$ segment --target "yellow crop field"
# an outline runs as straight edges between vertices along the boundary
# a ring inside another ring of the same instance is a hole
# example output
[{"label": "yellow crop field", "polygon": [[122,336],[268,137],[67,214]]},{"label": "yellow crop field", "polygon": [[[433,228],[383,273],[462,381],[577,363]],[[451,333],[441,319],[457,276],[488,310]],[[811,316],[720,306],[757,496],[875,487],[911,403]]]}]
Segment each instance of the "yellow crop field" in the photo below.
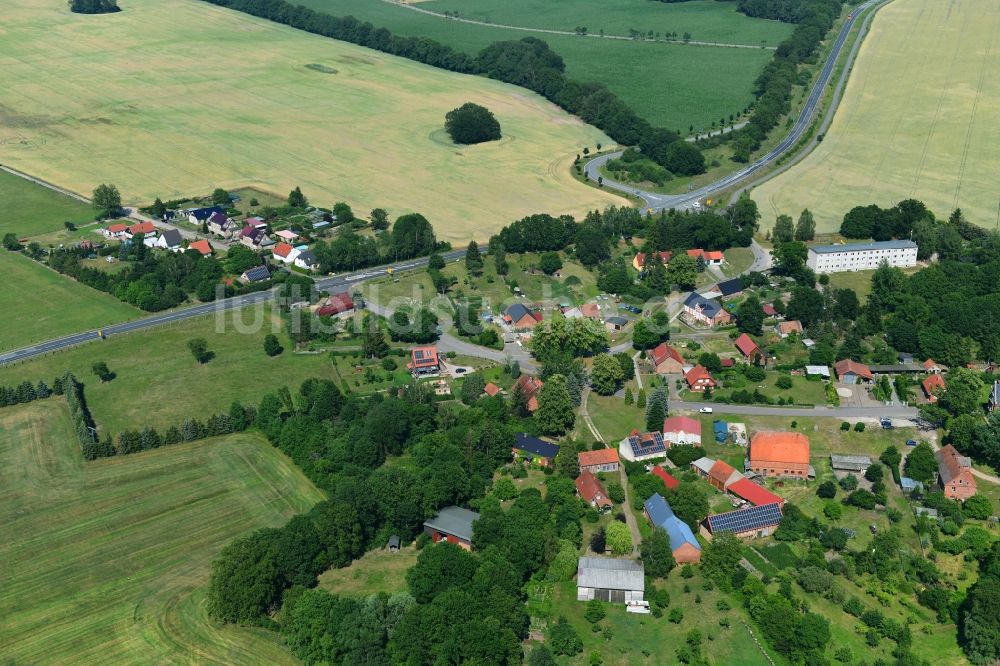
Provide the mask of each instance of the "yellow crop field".
[{"label": "yellow crop field", "polygon": [[[282,195],[297,185],[319,206],[347,200],[358,213],[382,206],[394,216],[417,210],[431,220],[440,238],[456,241],[485,237],[516,218],[536,212],[581,214],[623,200],[573,181],[568,166],[582,148],[611,143],[605,135],[524,89],[477,77],[459,75],[191,0],[127,0],[118,14],[89,16],[71,14],[62,0],[7,0],[0,31],[0,162],[87,195],[100,182],[116,183],[128,204],[210,192],[214,187],[253,186]],[[500,141],[469,147],[453,145],[442,128],[446,112],[470,100],[485,106],[497,116],[505,135]]]},{"label": "yellow crop field", "polygon": [[959,206],[971,222],[992,229],[1000,223],[1000,187],[996,178],[1000,167],[1000,83],[1000,6],[993,0],[896,0],[878,12],[860,52],[839,108],[824,141],[801,163],[754,190],[752,197],[758,202],[766,222],[773,224],[774,216],[782,212],[796,216],[806,206],[817,214],[817,231],[836,231],[845,213],[854,206],[875,203],[886,207],[908,197],[922,200],[941,218]]}]

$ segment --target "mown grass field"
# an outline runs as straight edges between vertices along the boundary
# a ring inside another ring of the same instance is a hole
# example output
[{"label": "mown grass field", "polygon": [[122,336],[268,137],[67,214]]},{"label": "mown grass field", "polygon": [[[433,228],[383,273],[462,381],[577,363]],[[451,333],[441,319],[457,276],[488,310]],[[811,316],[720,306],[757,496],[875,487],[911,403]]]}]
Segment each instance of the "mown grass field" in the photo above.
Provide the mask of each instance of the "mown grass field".
[{"label": "mown grass field", "polygon": [[319,587],[339,595],[361,597],[382,593],[392,594],[407,591],[405,575],[407,570],[416,563],[418,552],[412,545],[394,553],[384,548],[370,551],[347,567],[329,569],[319,576]]},{"label": "mown grass field", "polygon": [[278,525],[322,499],[322,495],[291,462],[258,435],[245,434],[175,446],[146,453],[86,463],[82,461],[64,400],[55,399],[0,411],[0,528],[6,536],[0,544],[0,617],[0,662],[7,664],[70,663],[76,664],[203,663],[277,664],[295,662],[273,633],[214,624],[205,613],[204,593],[213,557],[233,538],[260,527]]},{"label": "mown grass field", "polygon": [[[4,171],[0,170],[0,236],[10,232],[22,238],[61,229],[65,220],[78,224],[90,222],[94,219],[94,210],[88,205],[35,184],[27,180]],[[16,119],[8,116],[4,108],[0,106],[0,128],[9,122],[14,128]],[[0,134],[0,146],[4,141],[4,137]],[[5,127],[5,131],[11,131],[11,127]]]},{"label": "mown grass field", "polygon": [[[149,330],[108,338],[19,364],[0,368],[0,384],[9,385],[28,379],[34,382],[43,379],[51,384],[53,379],[70,369],[85,384],[87,401],[101,430],[116,435],[123,429],[148,425],[161,428],[179,424],[188,417],[204,418],[228,409],[234,399],[255,406],[264,394],[286,386],[294,393],[303,380],[312,377],[339,379],[327,354],[292,354],[290,341],[278,332],[286,351],[272,359],[263,352],[263,337],[273,331],[269,320],[267,325],[252,326],[253,316],[247,311],[244,321],[250,332],[239,332],[233,324],[232,314],[227,314],[224,326],[217,328],[215,316],[200,317]],[[216,357],[202,366],[196,362],[187,346],[187,340],[204,337]],[[95,361],[104,361],[117,376],[113,381],[102,384],[90,369]]]},{"label": "mown grass field", "polygon": [[[405,36],[426,36],[473,55],[493,42],[533,37],[542,39],[566,61],[566,74],[578,80],[601,82],[652,123],[685,132],[692,124],[697,129],[742,110],[753,100],[753,81],[773,55],[771,50],[689,46],[673,44],[590,38],[513,30],[450,21],[378,0],[302,0],[298,3],[337,16],[353,16]],[[626,35],[629,26],[641,31],[691,31],[693,39],[732,41],[746,37],[753,45],[763,38],[775,46],[791,29],[779,23],[748,18],[734,14],[733,4],[706,0],[679,5],[630,0],[610,7],[593,0],[553,3],[526,0],[506,4],[496,0],[479,0],[471,6],[448,0],[426,4],[433,11],[455,9],[472,19],[480,6],[489,8],[493,21],[500,22],[501,10],[515,26],[550,27],[571,31],[581,23],[595,34],[603,27],[611,35],[620,27]],[[600,25],[599,17],[607,17],[607,25]],[[682,29],[680,15],[684,24],[696,26]]]},{"label": "mown grass field", "polygon": [[4,324],[0,329],[0,350],[7,350],[49,339],[139,317],[143,314],[140,310],[122,302],[110,295],[90,288],[45,267],[22,255],[0,250],[0,270],[7,286],[0,289],[0,310],[3,314]]},{"label": "mown grass field", "polygon": [[[378,205],[394,215],[420,210],[434,224],[438,237],[458,241],[485,237],[511,220],[540,211],[578,214],[622,200],[574,181],[567,166],[584,147],[610,143],[606,136],[523,89],[478,77],[461,76],[191,0],[133,0],[125,12],[97,17],[70,14],[62,3],[16,0],[6,6],[0,50],[0,86],[11,92],[0,111],[0,161],[76,191],[89,193],[98,182],[115,182],[127,204],[208,192],[217,185],[231,189],[253,186],[282,195],[297,185],[317,204],[328,206],[342,199],[363,213]],[[469,100],[492,109],[504,131],[504,139],[472,147],[452,145],[443,128],[445,113]],[[321,64],[325,72],[306,67]]]},{"label": "mown grass field", "polygon": [[1000,12],[990,0],[945,3],[928,0],[897,0],[879,11],[866,38],[829,132],[816,150],[796,166],[754,190],[753,196],[770,225],[778,212],[796,216],[806,206],[815,213],[819,232],[836,230],[851,207],[875,203],[886,207],[906,198],[920,199],[941,218],[959,206],[971,222],[993,229],[1000,221],[1000,206],[994,177],[1000,165],[1000,127],[994,122],[1000,110],[1000,81],[994,65],[1000,46]]}]

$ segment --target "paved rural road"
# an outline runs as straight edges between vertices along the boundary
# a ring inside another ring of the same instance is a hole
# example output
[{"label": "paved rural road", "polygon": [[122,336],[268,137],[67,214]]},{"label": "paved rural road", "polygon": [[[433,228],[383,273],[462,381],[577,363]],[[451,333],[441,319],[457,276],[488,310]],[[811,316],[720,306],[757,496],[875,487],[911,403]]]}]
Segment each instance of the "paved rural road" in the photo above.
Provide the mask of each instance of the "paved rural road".
[{"label": "paved rural road", "polygon": [[718,412],[722,413],[752,415],[789,416],[805,416],[851,418],[878,418],[883,417],[903,419],[915,419],[918,415],[918,409],[910,407],[880,407],[866,408],[844,407],[776,407],[681,401],[677,399],[671,399],[671,404],[681,406],[687,410],[698,410],[704,407],[709,407]]},{"label": "paved rural road", "polygon": [[[274,296],[274,290],[268,290],[163,312],[144,318],[103,327],[101,331],[107,337],[141,330],[209,314],[228,311],[271,300]],[[87,331],[66,336],[0,354],[0,365],[16,362],[99,339],[96,328]],[[386,265],[346,274],[316,279],[316,285],[319,290],[331,292],[349,287],[369,279],[386,275]],[[427,257],[393,264],[394,270],[403,271],[427,265]],[[465,249],[451,251],[442,255],[446,261],[464,256]]]},{"label": "paved rural road", "polygon": [[807,131],[850,32],[862,12],[885,1],[883,0],[869,0],[853,10],[849,19],[845,21],[840,32],[800,114],[787,136],[769,152],[744,168],[719,180],[687,193],[675,195],[660,194],[638,189],[639,188],[601,176],[600,169],[606,162],[621,155],[621,151],[597,157],[587,163],[584,169],[589,179],[597,181],[600,176],[604,187],[639,197],[644,200],[647,209],[655,210],[692,208],[703,199],[716,195],[746,180],[771,165],[781,156],[794,147]]}]

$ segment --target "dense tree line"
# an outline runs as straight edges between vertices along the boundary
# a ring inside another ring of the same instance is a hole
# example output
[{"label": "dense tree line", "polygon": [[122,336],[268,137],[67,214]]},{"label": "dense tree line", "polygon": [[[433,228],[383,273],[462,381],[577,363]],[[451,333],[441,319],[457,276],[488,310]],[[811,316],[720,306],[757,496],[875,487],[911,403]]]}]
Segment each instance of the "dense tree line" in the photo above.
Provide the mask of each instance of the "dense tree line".
[{"label": "dense tree line", "polygon": [[179,426],[170,426],[162,434],[150,426],[122,431],[118,435],[112,449],[109,441],[105,446],[105,450],[111,450],[110,455],[125,455],[153,449],[165,446],[244,431],[253,424],[255,413],[254,408],[247,408],[234,401],[228,412],[213,415],[203,421],[192,418],[185,419]]},{"label": "dense tree line", "polygon": [[342,231],[328,243],[320,241],[314,245],[313,250],[318,260],[320,272],[324,273],[356,269],[428,255],[443,247],[437,243],[432,225],[423,215],[412,213],[398,217],[390,232],[376,237],[358,234],[349,226],[344,226]]},{"label": "dense tree line", "polygon": [[31,381],[26,380],[15,386],[0,386],[0,407],[11,406],[21,404],[26,404],[38,399],[43,399],[48,397],[54,392],[43,380],[33,385]]},{"label": "dense tree line", "polygon": [[71,418],[77,438],[80,443],[84,458],[89,460],[110,455],[97,443],[96,432],[96,425],[86,404],[83,387],[76,379],[72,373],[68,372],[57,382],[57,390],[62,392],[68,404]]},{"label": "dense tree line", "polygon": [[959,611],[959,641],[969,660],[975,664],[991,664],[1000,660],[1000,542],[994,542],[987,554],[979,560],[979,579],[969,589]]},{"label": "dense tree line", "polygon": [[778,46],[774,57],[766,66],[755,82],[756,101],[748,123],[741,131],[735,133],[737,160],[746,161],[750,151],[758,148],[767,135],[790,110],[791,94],[794,85],[805,83],[800,75],[799,66],[814,61],[820,44],[832,27],[841,10],[842,0],[740,0],[738,9],[749,16],[779,20],[797,24],[792,34]]},{"label": "dense tree line", "polygon": [[473,57],[426,37],[402,37],[351,17],[336,17],[282,0],[204,0],[210,3],[271,20],[313,33],[356,44],[456,72],[482,75],[533,90],[570,113],[599,128],[619,144],[640,146],[644,154],[674,173],[689,175],[704,172],[704,160],[697,148],[680,140],[679,134],[662,128],[654,128],[605,87],[597,83],[577,81],[566,77],[564,61],[545,42],[534,37],[492,43]]}]

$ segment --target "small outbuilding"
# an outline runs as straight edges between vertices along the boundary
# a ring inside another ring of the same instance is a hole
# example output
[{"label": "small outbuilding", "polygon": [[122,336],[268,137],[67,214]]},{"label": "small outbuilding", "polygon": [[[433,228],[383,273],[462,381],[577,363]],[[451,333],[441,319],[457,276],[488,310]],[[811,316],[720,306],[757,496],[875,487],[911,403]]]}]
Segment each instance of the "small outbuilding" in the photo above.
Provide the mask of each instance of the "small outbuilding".
[{"label": "small outbuilding", "polygon": [[387,549],[391,552],[398,552],[400,549],[400,537],[397,535],[392,535],[389,539],[387,545]]},{"label": "small outbuilding", "polygon": [[863,475],[871,464],[871,457],[863,455],[850,455],[830,454],[831,466],[834,471],[846,471]]},{"label": "small outbuilding", "polygon": [[602,601],[621,604],[638,601],[643,601],[645,580],[643,563],[635,560],[600,557],[581,557],[578,562],[577,579],[577,601],[588,601],[596,599]]}]

